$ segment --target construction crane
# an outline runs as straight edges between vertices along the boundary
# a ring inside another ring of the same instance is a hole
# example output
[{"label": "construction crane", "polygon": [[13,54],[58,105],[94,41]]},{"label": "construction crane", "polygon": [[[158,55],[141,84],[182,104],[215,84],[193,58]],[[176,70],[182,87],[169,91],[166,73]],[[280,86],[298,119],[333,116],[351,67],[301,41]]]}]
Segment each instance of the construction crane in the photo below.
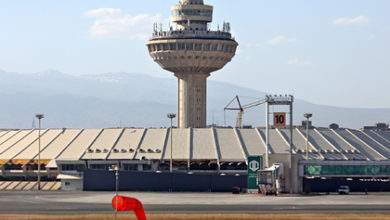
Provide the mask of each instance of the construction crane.
[{"label": "construction crane", "polygon": [[[268,98],[267,98],[250,103],[242,106],[239,98],[237,94],[226,106],[224,109],[225,114],[226,116],[226,110],[236,110],[240,111],[238,113],[236,124],[237,129],[242,127],[242,120],[243,114],[245,109],[251,108],[265,103],[268,101]],[[230,105],[237,99],[238,107],[230,107]]]}]

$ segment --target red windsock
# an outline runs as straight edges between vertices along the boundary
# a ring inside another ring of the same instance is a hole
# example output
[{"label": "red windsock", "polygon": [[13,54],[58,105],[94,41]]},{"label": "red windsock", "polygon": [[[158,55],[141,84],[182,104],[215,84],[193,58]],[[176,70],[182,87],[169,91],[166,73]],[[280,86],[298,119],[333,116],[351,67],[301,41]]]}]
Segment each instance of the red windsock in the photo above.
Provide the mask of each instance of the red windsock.
[{"label": "red windsock", "polygon": [[112,206],[114,210],[121,211],[134,211],[135,215],[136,215],[138,220],[146,220],[146,218],[142,204],[140,201],[134,198],[121,196],[115,196],[112,201]]}]

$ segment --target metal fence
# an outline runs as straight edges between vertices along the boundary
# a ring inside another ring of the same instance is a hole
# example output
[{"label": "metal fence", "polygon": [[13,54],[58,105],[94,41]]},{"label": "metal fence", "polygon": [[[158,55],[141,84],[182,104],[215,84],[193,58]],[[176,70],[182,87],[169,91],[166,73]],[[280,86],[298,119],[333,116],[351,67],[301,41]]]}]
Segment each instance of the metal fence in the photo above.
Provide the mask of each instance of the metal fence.
[{"label": "metal fence", "polygon": [[[196,191],[225,192],[231,192],[234,186],[243,189],[247,188],[247,175],[229,175],[207,174],[169,173],[141,172],[121,171],[119,173],[119,190],[124,191]],[[89,191],[111,191],[115,190],[115,171],[93,170],[84,170],[84,190]]]}]

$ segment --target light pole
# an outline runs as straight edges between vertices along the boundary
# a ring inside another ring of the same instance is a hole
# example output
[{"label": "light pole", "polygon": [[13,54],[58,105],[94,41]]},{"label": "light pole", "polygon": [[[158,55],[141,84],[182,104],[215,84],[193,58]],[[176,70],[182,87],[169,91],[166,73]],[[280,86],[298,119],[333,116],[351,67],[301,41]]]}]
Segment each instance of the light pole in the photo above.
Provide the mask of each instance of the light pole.
[{"label": "light pole", "polygon": [[119,177],[119,165],[116,165],[114,169],[115,169],[115,181],[116,183],[115,192],[116,190],[115,195],[116,200],[115,203],[115,211],[114,218],[115,220],[117,219],[118,203],[118,193]]},{"label": "light pole", "polygon": [[308,152],[309,146],[308,148],[309,136],[309,118],[312,117],[312,113],[304,113],[304,117],[306,118],[306,160],[308,160],[309,156],[308,157]]},{"label": "light pole", "polygon": [[173,135],[172,126],[172,122],[174,117],[175,119],[176,115],[177,114],[169,113],[168,112],[167,116],[170,120],[171,121],[170,126],[170,134],[171,138],[170,136],[171,141],[170,152],[170,173],[172,173],[172,148],[173,144],[172,133]]},{"label": "light pole", "polygon": [[38,139],[38,180],[37,178],[38,186],[38,190],[42,189],[40,187],[40,178],[41,180],[40,171],[40,150],[41,152],[40,147],[40,138],[41,134],[40,136],[41,124],[41,119],[44,118],[44,114],[36,114],[35,117],[39,120]]}]

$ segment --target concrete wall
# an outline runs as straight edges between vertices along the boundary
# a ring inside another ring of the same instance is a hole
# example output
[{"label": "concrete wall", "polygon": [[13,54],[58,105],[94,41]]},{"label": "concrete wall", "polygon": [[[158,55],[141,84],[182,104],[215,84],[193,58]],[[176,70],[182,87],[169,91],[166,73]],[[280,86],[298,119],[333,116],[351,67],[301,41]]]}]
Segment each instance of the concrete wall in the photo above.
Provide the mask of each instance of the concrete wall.
[{"label": "concrete wall", "polygon": [[83,190],[83,180],[81,179],[73,180],[75,179],[62,179],[61,182],[61,190]]},{"label": "concrete wall", "polygon": [[205,73],[206,74],[198,73],[190,73],[182,74],[176,73],[175,75],[178,79],[178,124],[179,128],[202,128],[206,127],[206,105],[207,83],[206,79],[211,74]]}]

